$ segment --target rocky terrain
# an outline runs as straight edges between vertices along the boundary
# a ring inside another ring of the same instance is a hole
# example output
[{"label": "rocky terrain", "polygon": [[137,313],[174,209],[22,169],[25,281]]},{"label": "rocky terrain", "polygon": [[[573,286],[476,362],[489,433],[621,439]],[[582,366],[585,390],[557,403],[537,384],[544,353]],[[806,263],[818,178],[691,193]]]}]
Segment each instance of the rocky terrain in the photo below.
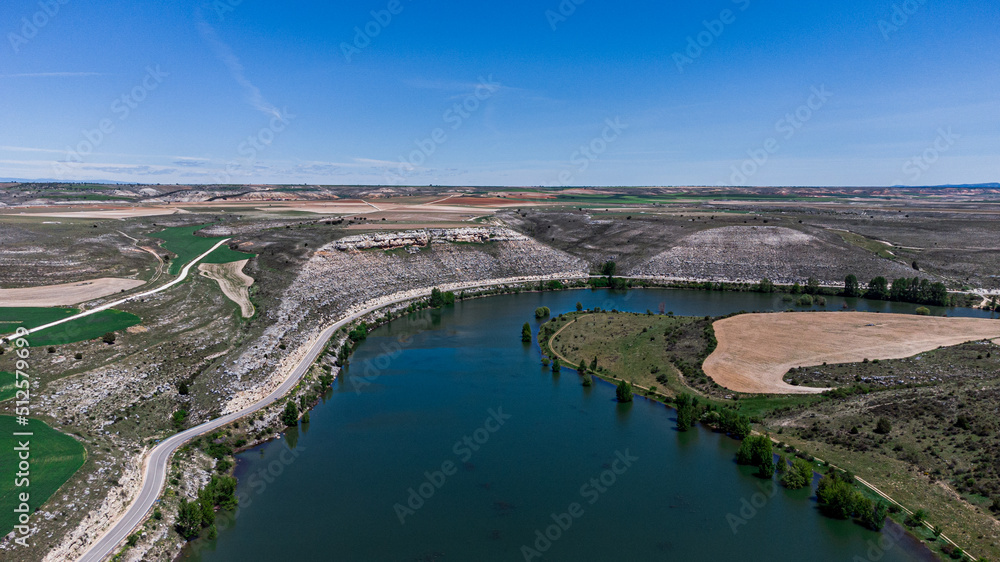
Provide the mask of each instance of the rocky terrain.
[{"label": "rocky terrain", "polygon": [[730,226],[702,231],[683,238],[672,248],[633,269],[631,274],[641,276],[659,276],[754,283],[766,278],[776,283],[788,284],[805,282],[809,278],[815,278],[823,284],[841,285],[847,275],[853,273],[864,282],[880,275],[890,278],[914,276],[913,269],[897,262],[872,255],[860,255],[800,231],[784,227],[762,226]]}]

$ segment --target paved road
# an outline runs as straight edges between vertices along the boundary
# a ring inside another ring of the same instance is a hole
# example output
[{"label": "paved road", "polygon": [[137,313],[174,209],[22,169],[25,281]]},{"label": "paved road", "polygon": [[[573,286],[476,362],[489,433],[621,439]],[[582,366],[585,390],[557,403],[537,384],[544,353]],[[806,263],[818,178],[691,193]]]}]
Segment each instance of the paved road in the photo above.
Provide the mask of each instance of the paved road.
[{"label": "paved road", "polygon": [[[209,255],[223,244],[229,241],[228,238],[220,241],[207,251],[193,260],[184,267],[176,279],[166,284],[155,289],[132,295],[120,300],[91,309],[82,312],[73,316],[65,318],[28,330],[25,335],[40,331],[49,328],[87,316],[118,306],[127,302],[162,292],[185,280],[188,275],[190,270],[195,264]],[[16,337],[14,333],[3,337],[4,341]]]},{"label": "paved road", "polygon": [[[145,463],[142,489],[122,517],[79,558],[79,562],[99,562],[110,556],[115,550],[118,544],[125,540],[144,519],[158,498],[165,483],[168,461],[173,452],[188,441],[217,429],[263,408],[280,399],[290,391],[311,366],[337,330],[355,320],[381,308],[430,294],[432,288],[420,289],[417,295],[411,294],[373,305],[340,320],[325,329],[310,345],[308,352],[282,384],[266,397],[244,409],[207,422],[174,435],[160,443],[151,451]],[[449,290],[471,289],[516,281],[512,278],[456,285],[441,286]],[[556,275],[533,280],[564,279],[574,277],[570,275]]]}]

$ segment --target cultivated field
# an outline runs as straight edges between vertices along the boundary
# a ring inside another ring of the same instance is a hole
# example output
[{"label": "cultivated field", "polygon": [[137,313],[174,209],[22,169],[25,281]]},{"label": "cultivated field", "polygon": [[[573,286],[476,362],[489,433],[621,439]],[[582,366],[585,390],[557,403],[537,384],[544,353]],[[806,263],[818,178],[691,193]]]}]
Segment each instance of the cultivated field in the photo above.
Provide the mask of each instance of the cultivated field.
[{"label": "cultivated field", "polygon": [[1000,321],[984,319],[925,317],[920,316],[851,312],[801,313],[745,314],[718,321],[714,325],[719,344],[714,353],[705,361],[704,371],[719,384],[734,391],[750,393],[816,393],[824,389],[795,386],[783,382],[783,377],[789,369],[826,363],[850,363],[876,359],[900,359],[943,346],[955,345],[968,341],[1000,337]]},{"label": "cultivated field", "polygon": [[198,265],[202,275],[217,282],[225,295],[239,306],[243,317],[248,319],[254,315],[254,307],[250,300],[249,289],[254,284],[254,279],[242,272],[249,260],[220,264],[213,264],[203,263]]},{"label": "cultivated field", "polygon": [[53,307],[74,305],[129,290],[144,284],[142,280],[111,278],[101,278],[81,282],[25,288],[5,289],[0,289],[0,307]]},{"label": "cultivated field", "polygon": [[[198,236],[194,233],[210,225],[199,225],[169,228],[151,236],[164,240],[163,247],[178,255],[170,264],[169,272],[172,276],[178,274],[185,264],[208,250],[225,237],[210,237]],[[244,260],[252,256],[231,250],[227,247],[221,247],[204,259],[203,263],[225,263]]]},{"label": "cultivated field", "polygon": [[[34,434],[30,439],[31,466],[29,507],[32,512],[44,504],[48,498],[60,488],[83,464],[86,458],[85,447],[72,437],[62,434],[40,421],[32,419],[26,427],[16,425],[14,416],[0,416],[0,448],[5,451],[12,452],[17,445],[13,432],[30,432]],[[0,467],[0,535],[5,535],[14,529],[17,515],[13,510],[19,505],[18,494],[26,489],[14,487],[17,468],[14,462],[4,462]]]}]

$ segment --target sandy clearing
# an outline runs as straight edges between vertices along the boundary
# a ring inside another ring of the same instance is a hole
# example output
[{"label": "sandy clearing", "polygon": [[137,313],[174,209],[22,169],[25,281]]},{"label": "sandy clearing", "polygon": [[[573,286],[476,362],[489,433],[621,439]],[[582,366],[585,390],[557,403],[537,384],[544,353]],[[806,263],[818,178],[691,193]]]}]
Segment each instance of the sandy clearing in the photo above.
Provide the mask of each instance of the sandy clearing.
[{"label": "sandy clearing", "polygon": [[722,386],[738,392],[756,393],[807,394],[824,390],[789,385],[782,380],[788,369],[831,363],[861,362],[865,359],[896,359],[908,357],[943,346],[955,345],[969,341],[996,338],[1000,333],[1000,321],[987,319],[930,317],[909,315],[851,312],[803,312],[796,313],[747,314],[717,321],[714,326],[719,344],[714,353],[705,361],[704,371]]},{"label": "sandy clearing", "polygon": [[254,284],[254,279],[242,272],[249,260],[244,260],[235,262],[219,264],[200,264],[199,269],[202,275],[217,282],[225,295],[240,306],[242,316],[247,319],[254,315],[255,310],[249,296],[249,288]]},{"label": "sandy clearing", "polygon": [[53,285],[23,288],[0,289],[0,307],[49,307],[74,305],[129,290],[144,285],[144,281],[131,279],[117,278],[102,278],[85,281]]}]

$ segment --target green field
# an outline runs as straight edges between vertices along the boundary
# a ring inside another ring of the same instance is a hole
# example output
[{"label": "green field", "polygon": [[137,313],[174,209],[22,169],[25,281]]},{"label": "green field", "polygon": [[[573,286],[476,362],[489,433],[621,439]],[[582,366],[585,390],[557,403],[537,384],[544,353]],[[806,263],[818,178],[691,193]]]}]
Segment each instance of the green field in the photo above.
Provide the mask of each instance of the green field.
[{"label": "green field", "polygon": [[16,379],[14,373],[4,371],[0,371],[0,402],[7,400],[15,396],[16,390],[14,384]]},{"label": "green field", "polygon": [[[161,246],[178,256],[172,261],[168,273],[176,276],[186,264],[208,250],[225,237],[208,237],[198,236],[194,233],[210,225],[210,223],[190,226],[168,228],[151,236],[165,241]],[[234,251],[223,245],[204,259],[202,263],[227,263],[251,258],[255,255]]]},{"label": "green field", "polygon": [[[71,437],[55,430],[39,420],[30,420],[26,427],[15,425],[15,418],[11,416],[0,416],[0,449],[5,459],[0,465],[0,535],[5,535],[13,530],[17,520],[14,510],[19,505],[18,494],[26,491],[30,494],[29,507],[32,512],[45,503],[83,464],[86,459],[86,451],[82,444]],[[18,471],[14,458],[14,448],[18,446],[18,438],[13,436],[13,432],[32,432],[34,436],[19,438],[30,440],[30,485],[26,488],[15,488],[15,475]]]},{"label": "green field", "polygon": [[[32,334],[28,339],[32,347],[68,344],[98,338],[106,333],[122,330],[141,323],[141,318],[133,314],[116,310],[107,310]],[[0,308],[0,333],[7,334],[13,333],[18,327],[33,328],[80,313],[78,309],[62,308]]]},{"label": "green field", "polygon": [[20,325],[30,329],[77,314],[79,310],[70,308],[32,307],[0,307],[0,332],[7,333],[13,333]]}]

